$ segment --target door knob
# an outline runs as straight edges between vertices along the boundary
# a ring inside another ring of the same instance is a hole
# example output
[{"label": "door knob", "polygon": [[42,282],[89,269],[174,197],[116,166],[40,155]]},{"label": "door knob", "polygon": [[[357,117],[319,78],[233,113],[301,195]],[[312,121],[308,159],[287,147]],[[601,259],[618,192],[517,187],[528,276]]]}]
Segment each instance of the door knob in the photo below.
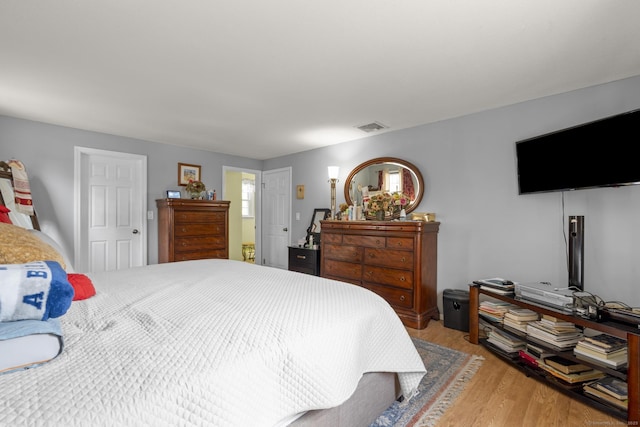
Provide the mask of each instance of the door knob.
[{"label": "door knob", "polygon": [[138,234],[139,232],[139,230],[137,229],[133,229],[132,233],[134,234]]},{"label": "door knob", "polygon": [[283,227],[283,231],[286,231],[284,232],[288,231],[288,229],[286,226],[284,229]]}]

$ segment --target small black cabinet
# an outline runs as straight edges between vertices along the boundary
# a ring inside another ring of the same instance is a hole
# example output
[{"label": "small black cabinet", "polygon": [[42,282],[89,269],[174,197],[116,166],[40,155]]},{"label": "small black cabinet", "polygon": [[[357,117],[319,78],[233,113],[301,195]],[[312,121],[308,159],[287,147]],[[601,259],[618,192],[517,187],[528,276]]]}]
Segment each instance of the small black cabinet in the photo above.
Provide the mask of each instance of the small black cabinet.
[{"label": "small black cabinet", "polygon": [[289,270],[319,276],[320,272],[320,250],[318,249],[307,248],[295,246],[289,246],[289,259],[288,268]]}]

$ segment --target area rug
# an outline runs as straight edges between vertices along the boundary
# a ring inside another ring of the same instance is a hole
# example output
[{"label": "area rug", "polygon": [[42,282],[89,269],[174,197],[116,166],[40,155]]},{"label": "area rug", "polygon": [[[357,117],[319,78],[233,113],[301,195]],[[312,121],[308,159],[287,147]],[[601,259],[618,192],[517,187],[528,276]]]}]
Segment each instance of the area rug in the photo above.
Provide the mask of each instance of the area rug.
[{"label": "area rug", "polygon": [[484,358],[444,347],[415,338],[411,338],[424,362],[427,372],[419,384],[417,394],[407,401],[396,402],[377,418],[369,427],[419,427],[434,426],[443,413],[450,407],[481,365]]}]

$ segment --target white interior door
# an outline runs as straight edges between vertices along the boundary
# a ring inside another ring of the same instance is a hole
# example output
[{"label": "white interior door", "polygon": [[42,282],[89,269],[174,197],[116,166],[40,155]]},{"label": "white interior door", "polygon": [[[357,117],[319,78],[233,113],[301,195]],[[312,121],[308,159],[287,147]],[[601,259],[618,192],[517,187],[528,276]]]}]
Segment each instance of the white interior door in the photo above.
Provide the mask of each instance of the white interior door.
[{"label": "white interior door", "polygon": [[88,272],[107,271],[146,265],[147,261],[146,202],[146,156],[137,155],[76,147],[75,169],[76,203],[76,252],[75,257],[78,270]]},{"label": "white interior door", "polygon": [[263,215],[262,226],[263,231],[261,264],[284,269],[288,269],[288,248],[290,244],[291,214],[291,168],[281,169],[263,172],[263,183],[262,194],[263,206],[262,211]]}]

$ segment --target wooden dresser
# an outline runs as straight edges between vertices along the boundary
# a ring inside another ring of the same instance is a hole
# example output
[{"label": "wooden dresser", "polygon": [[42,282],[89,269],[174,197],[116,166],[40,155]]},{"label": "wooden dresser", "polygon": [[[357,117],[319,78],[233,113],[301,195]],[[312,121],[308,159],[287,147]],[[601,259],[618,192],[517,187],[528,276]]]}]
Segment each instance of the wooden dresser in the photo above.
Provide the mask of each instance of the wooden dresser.
[{"label": "wooden dresser", "polygon": [[211,258],[229,258],[228,241],[229,228],[228,223],[229,201],[178,199],[160,199],[156,200],[158,210],[158,263]]},{"label": "wooden dresser", "polygon": [[385,298],[395,310],[405,325],[417,329],[424,329],[431,318],[440,319],[437,304],[437,236],[440,222],[396,221],[336,221],[326,220],[321,222],[321,276],[352,283],[370,289]]}]

